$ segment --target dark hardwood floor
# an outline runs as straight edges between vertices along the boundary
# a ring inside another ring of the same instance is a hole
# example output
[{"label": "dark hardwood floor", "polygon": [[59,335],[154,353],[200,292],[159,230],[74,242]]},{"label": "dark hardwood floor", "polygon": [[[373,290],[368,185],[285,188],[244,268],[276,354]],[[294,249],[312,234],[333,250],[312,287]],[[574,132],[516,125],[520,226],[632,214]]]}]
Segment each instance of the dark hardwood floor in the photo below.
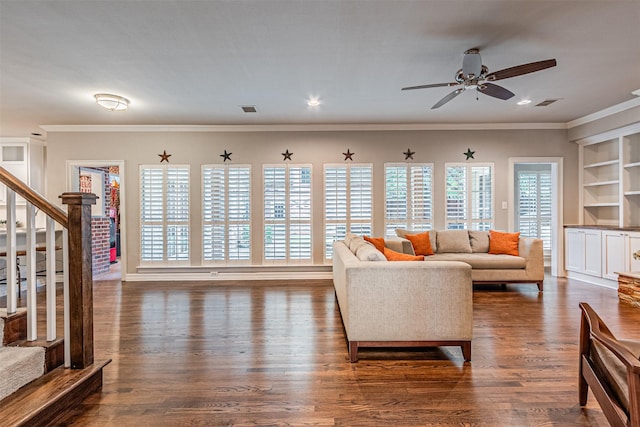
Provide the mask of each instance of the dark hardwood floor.
[{"label": "dark hardwood floor", "polygon": [[331,281],[277,282],[224,282],[122,283],[117,280],[99,280],[94,283],[96,359],[112,358],[113,362],[105,368],[103,391],[89,398],[65,420],[67,425],[115,426],[179,426],[183,425],[248,426],[284,425],[357,426],[604,426],[608,425],[592,395],[585,409],[577,404],[579,301],[588,301],[619,337],[640,337],[640,309],[619,302],[615,291],[575,281],[547,278],[544,293],[538,293],[536,285],[482,286],[474,290],[474,332],[472,362],[464,364],[460,348],[442,348],[408,351],[362,350],[359,362],[351,365]]}]

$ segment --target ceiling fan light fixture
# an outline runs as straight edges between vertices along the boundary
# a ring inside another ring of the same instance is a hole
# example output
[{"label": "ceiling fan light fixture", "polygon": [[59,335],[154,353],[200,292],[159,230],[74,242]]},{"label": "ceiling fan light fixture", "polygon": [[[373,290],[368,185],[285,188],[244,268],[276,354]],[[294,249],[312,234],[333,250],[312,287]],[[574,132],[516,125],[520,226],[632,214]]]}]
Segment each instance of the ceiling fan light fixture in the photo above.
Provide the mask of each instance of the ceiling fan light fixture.
[{"label": "ceiling fan light fixture", "polygon": [[631,92],[631,93],[636,96],[640,96],[640,89],[637,89]]},{"label": "ceiling fan light fixture", "polygon": [[519,101],[518,100],[517,105],[523,106],[521,105],[527,105],[531,103],[532,101],[529,99],[523,99]]},{"label": "ceiling fan light fixture", "polygon": [[122,111],[127,110],[130,102],[129,100],[121,96],[112,94],[101,93],[99,94],[95,94],[94,97],[98,105],[110,111]]}]

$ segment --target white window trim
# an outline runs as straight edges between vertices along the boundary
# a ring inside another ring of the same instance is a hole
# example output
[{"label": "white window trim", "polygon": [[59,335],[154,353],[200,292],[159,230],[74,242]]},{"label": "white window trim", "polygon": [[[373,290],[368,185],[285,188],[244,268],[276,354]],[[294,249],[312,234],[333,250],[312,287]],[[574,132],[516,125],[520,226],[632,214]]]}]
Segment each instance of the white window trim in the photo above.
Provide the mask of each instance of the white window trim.
[{"label": "white window trim", "polygon": [[[252,223],[253,209],[254,205],[252,196],[253,174],[252,166],[249,164],[206,164],[201,166],[201,209],[204,209],[205,169],[215,169],[213,168],[225,169],[224,179],[225,193],[225,212],[227,212],[224,222],[210,221],[205,221],[205,215],[202,211],[202,231],[208,225],[223,224],[225,227],[225,260],[204,260],[205,246],[205,242],[203,237],[202,244],[202,265],[252,265],[253,232]],[[250,213],[249,218],[246,223],[249,227],[249,259],[245,260],[229,260],[229,224],[237,224],[245,222],[234,221],[230,222],[228,214],[229,204],[229,199],[228,195],[229,189],[229,168],[249,168],[249,199]]]},{"label": "white window trim", "polygon": [[[262,211],[263,222],[261,231],[263,243],[262,246],[262,263],[265,265],[313,265],[314,257],[314,248],[313,235],[314,231],[313,222],[313,165],[306,163],[303,164],[289,163],[283,164],[262,164]],[[266,168],[285,168],[285,192],[286,214],[283,222],[270,222],[264,217],[265,175]],[[305,221],[298,220],[292,221],[290,218],[290,168],[309,168],[310,172],[310,219]],[[267,224],[284,224],[286,231],[286,247],[285,251],[286,255],[285,259],[267,259],[266,256],[264,234],[265,236],[265,228]],[[292,223],[309,224],[310,232],[309,238],[310,240],[310,255],[309,259],[290,259],[290,228]]]},{"label": "white window trim", "polygon": [[[369,224],[372,231],[373,230],[374,218],[374,205],[373,201],[374,193],[374,169],[372,163],[329,163],[323,165],[323,228],[322,232],[323,238],[323,255],[325,264],[332,263],[332,258],[327,256],[326,243],[326,230],[328,224],[339,224],[346,223],[347,232],[351,232],[351,224]],[[369,220],[351,220],[351,179],[350,172],[352,167],[369,167],[371,170],[371,205],[370,207],[371,215]],[[346,219],[342,220],[328,220],[326,214],[326,194],[327,190],[326,183],[326,176],[327,168],[346,168],[347,173],[346,192]]]},{"label": "white window trim", "polygon": [[[191,215],[190,208],[186,221],[167,221],[167,169],[172,168],[183,168],[187,170],[188,178],[188,191],[189,205],[191,201],[191,172],[189,164],[162,164],[164,165],[153,164],[139,165],[139,175],[138,173],[140,198],[139,204],[140,212],[140,246],[139,250],[140,262],[140,266],[181,266],[190,265],[192,252],[191,245],[192,230],[190,224]],[[142,229],[145,224],[153,225],[154,222],[145,223],[142,214],[142,173],[143,169],[163,169],[163,220],[155,224],[163,226],[163,260],[143,260],[142,251]],[[188,255],[186,260],[167,260],[167,254],[168,247],[167,240],[167,227],[172,225],[186,225],[189,231]]]},{"label": "white window trim", "polygon": [[[422,225],[418,229],[431,230],[434,226],[434,183],[435,179],[434,168],[434,163],[428,163],[388,162],[390,163],[384,163],[384,227],[383,234],[388,238],[387,231],[388,225],[402,222],[406,223],[405,228],[412,231],[417,224]],[[387,205],[387,193],[386,182],[387,168],[389,167],[405,167],[407,170],[407,204],[406,208],[407,216],[405,221],[393,220],[389,220],[386,213]],[[413,192],[411,188],[411,167],[427,167],[431,169],[431,205],[430,220],[426,221],[417,220],[409,217],[411,210],[411,201],[413,196]]]},{"label": "white window trim", "polygon": [[[444,201],[443,205],[444,213],[445,229],[448,229],[449,223],[447,212],[447,171],[449,167],[459,167],[463,166],[467,168],[467,181],[466,195],[468,206],[468,217],[463,221],[456,221],[457,223],[464,222],[467,230],[475,230],[472,226],[475,223],[489,222],[492,230],[495,226],[495,218],[496,214],[495,205],[495,165],[491,162],[476,163],[460,162],[447,162],[444,166]],[[473,186],[471,185],[471,176],[470,172],[473,167],[491,167],[491,207],[492,217],[488,220],[486,219],[472,220],[472,198]]]}]

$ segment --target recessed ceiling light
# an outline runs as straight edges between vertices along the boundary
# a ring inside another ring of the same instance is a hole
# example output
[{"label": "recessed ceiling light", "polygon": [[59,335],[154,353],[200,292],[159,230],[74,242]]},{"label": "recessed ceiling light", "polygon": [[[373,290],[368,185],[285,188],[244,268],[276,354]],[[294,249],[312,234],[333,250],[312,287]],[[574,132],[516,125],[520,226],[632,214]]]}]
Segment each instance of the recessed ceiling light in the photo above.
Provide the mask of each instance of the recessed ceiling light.
[{"label": "recessed ceiling light", "polygon": [[517,105],[526,105],[531,103],[531,100],[529,99],[524,99],[522,100],[517,102]]},{"label": "recessed ceiling light", "polygon": [[106,109],[110,111],[123,111],[127,109],[129,104],[129,100],[123,97],[117,95],[101,93],[102,94],[95,94],[94,97],[97,104]]},{"label": "recessed ceiling light", "polygon": [[320,105],[320,101],[316,98],[312,98],[307,101],[307,105],[311,107],[315,107]]}]

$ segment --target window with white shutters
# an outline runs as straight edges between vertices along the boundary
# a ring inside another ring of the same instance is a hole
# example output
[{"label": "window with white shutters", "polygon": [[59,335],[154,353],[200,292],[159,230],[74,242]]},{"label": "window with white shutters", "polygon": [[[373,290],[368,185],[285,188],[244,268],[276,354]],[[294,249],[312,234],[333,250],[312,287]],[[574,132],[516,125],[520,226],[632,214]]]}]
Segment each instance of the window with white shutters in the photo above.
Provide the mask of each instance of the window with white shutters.
[{"label": "window with white shutters", "polygon": [[189,166],[172,165],[154,166],[141,165],[140,170],[141,235],[140,246],[142,263],[162,263],[189,262],[189,186],[190,175]]},{"label": "window with white shutters", "polygon": [[372,231],[372,164],[348,164],[332,165],[324,165],[324,195],[325,205],[324,218],[325,228],[324,232],[325,260],[332,259],[333,242],[344,238],[348,231],[359,235],[371,235]]},{"label": "window with white shutters", "polygon": [[400,228],[414,230],[428,230],[432,229],[433,214],[432,197],[433,177],[433,164],[427,164],[387,163],[385,167],[385,236],[396,236],[395,229]]},{"label": "window with white shutters", "polygon": [[264,259],[266,263],[308,263],[312,261],[311,216],[311,165],[264,165]]},{"label": "window with white shutters", "polygon": [[545,251],[551,251],[551,197],[552,193],[551,170],[535,170],[533,171],[519,171],[517,174],[517,218],[518,222],[516,229],[522,234],[531,237],[541,238],[543,241],[543,247]]},{"label": "window with white shutters", "polygon": [[251,167],[247,165],[203,165],[202,173],[203,261],[214,263],[251,263]]},{"label": "window with white shutters", "polygon": [[446,199],[446,228],[453,229],[490,230],[493,226],[493,164],[446,164],[446,187],[445,191]]}]

